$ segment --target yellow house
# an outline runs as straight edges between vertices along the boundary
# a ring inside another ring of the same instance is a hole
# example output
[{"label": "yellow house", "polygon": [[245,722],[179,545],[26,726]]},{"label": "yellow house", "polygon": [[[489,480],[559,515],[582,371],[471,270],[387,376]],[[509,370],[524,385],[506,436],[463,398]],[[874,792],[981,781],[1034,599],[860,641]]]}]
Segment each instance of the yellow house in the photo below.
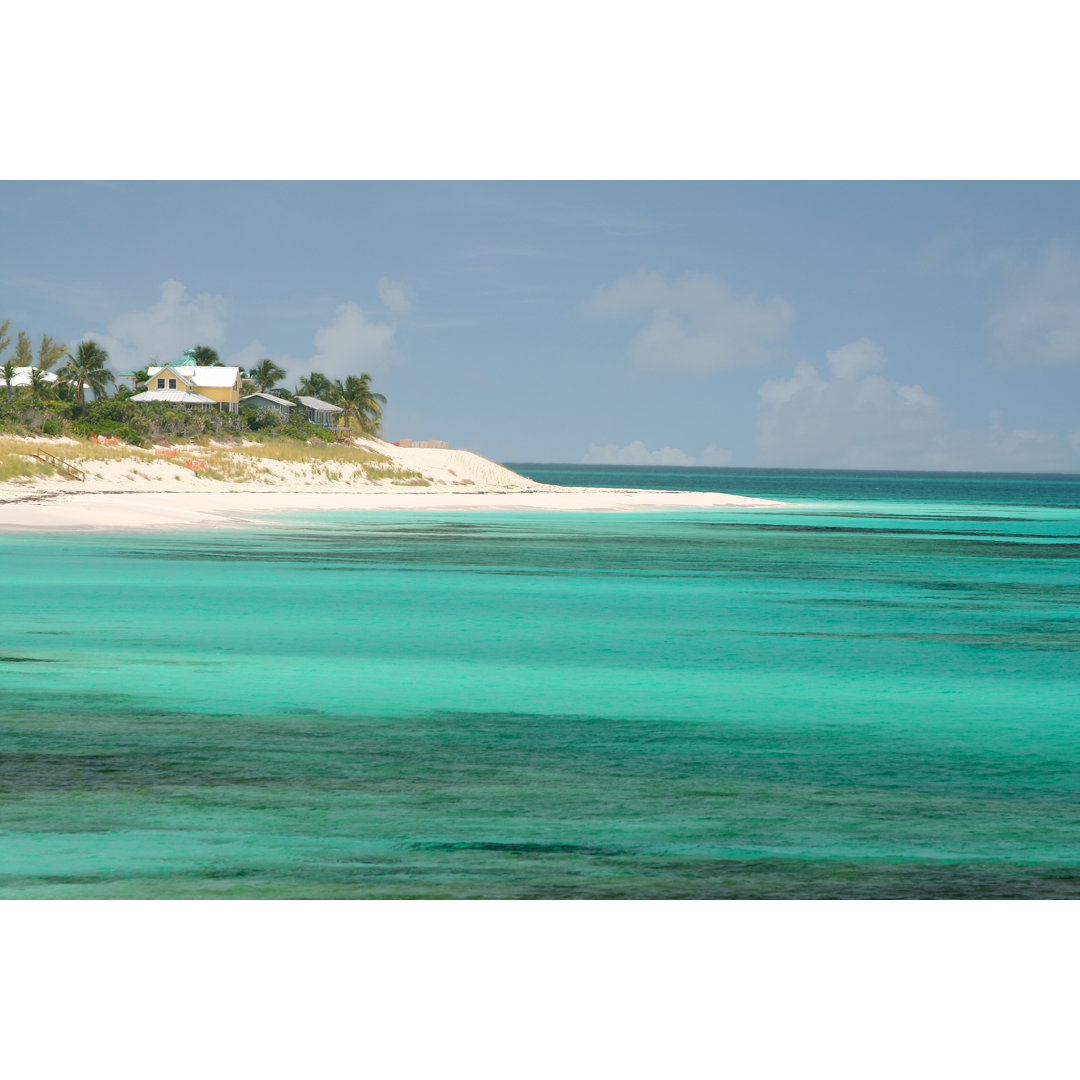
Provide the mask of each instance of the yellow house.
[{"label": "yellow house", "polygon": [[243,382],[240,368],[235,366],[166,365],[161,367],[148,367],[147,390],[129,399],[135,402],[161,401],[188,406],[215,407],[235,413],[238,411]]}]

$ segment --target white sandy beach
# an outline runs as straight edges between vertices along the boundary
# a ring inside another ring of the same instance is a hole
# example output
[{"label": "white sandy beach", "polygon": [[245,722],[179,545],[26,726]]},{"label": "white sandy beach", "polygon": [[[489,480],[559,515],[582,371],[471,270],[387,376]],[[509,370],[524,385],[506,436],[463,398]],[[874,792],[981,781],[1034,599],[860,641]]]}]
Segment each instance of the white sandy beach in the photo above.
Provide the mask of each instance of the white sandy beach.
[{"label": "white sandy beach", "polygon": [[259,448],[251,447],[243,462],[258,468],[258,480],[220,480],[189,470],[183,462],[231,454],[228,445],[174,447],[175,458],[127,446],[115,449],[115,457],[78,462],[78,443],[62,440],[27,440],[28,449],[39,449],[82,465],[88,475],[83,483],[57,475],[0,483],[0,530],[104,530],[134,528],[210,526],[227,527],[255,523],[279,512],[373,510],[625,511],[655,509],[760,507],[782,505],[768,500],[713,493],[555,487],[536,483],[468,451],[400,447],[369,438],[355,444],[390,458],[393,467],[422,473],[429,486],[404,486],[400,480],[369,480],[332,461],[311,463],[252,458]]}]

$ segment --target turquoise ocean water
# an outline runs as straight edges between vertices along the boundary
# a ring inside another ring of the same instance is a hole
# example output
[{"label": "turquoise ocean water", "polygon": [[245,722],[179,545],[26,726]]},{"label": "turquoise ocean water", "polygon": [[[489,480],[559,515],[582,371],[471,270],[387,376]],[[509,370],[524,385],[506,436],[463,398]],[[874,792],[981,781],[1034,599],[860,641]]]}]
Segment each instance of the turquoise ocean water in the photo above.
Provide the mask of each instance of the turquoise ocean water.
[{"label": "turquoise ocean water", "polygon": [[791,501],[786,509],[588,514],[457,512],[282,515],[264,527],[106,534],[0,534],[0,897],[1072,897],[1080,886],[1080,477],[645,469],[520,465],[526,474],[551,483],[728,491]]}]

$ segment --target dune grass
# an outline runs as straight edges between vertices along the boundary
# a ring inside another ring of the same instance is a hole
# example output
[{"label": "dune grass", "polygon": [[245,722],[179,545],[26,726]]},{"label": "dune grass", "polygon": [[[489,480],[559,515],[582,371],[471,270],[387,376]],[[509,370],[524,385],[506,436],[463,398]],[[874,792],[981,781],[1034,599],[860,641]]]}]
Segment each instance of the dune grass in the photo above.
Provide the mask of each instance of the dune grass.
[{"label": "dune grass", "polygon": [[15,482],[53,474],[54,469],[45,463],[25,457],[12,456],[8,457],[0,455],[0,482]]},{"label": "dune grass", "polygon": [[0,481],[29,481],[55,473],[52,467],[28,456],[40,450],[79,466],[100,480],[102,474],[92,471],[94,462],[122,461],[131,465],[128,476],[153,479],[135,466],[157,462],[183,466],[193,459],[207,465],[192,475],[224,483],[272,485],[278,482],[278,472],[293,473],[293,480],[303,480],[305,475],[317,482],[356,484],[387,483],[409,486],[430,486],[430,481],[419,471],[397,467],[391,458],[370,450],[339,444],[307,444],[285,439],[268,439],[262,442],[223,446],[205,440],[178,450],[177,458],[158,458],[153,450],[122,444],[114,447],[89,440],[0,438]]},{"label": "dune grass", "polygon": [[0,462],[8,461],[41,451],[73,463],[91,460],[98,461],[135,458],[143,461],[153,456],[150,452],[123,444],[116,446],[102,445],[89,440],[72,442],[67,440],[12,438],[0,438]]},{"label": "dune grass", "polygon": [[413,486],[428,486],[430,481],[418,471],[396,467],[391,458],[373,451],[340,444],[300,444],[287,440],[269,440],[259,443],[249,443],[229,448],[213,447],[203,454],[209,468],[206,474],[212,478],[238,482],[273,482],[266,467],[259,468],[256,463],[261,460],[295,465],[310,470],[313,478],[345,483],[386,481]]},{"label": "dune grass", "polygon": [[52,465],[34,459],[30,455],[36,452],[43,452],[73,463],[90,458],[97,460],[112,459],[123,455],[119,452],[124,448],[101,446],[97,443],[75,444],[68,442],[58,442],[47,438],[31,439],[6,437],[0,439],[0,482],[31,480],[54,475],[55,471]]},{"label": "dune grass", "polygon": [[228,448],[229,453],[258,458],[303,463],[316,462],[339,462],[347,464],[389,463],[391,459],[376,452],[342,444],[304,443],[281,439],[269,439],[263,442],[245,444]]},{"label": "dune grass", "polygon": [[431,482],[418,471],[395,467],[384,467],[373,464],[365,466],[364,471],[366,479],[373,482],[389,480],[396,484],[410,486],[429,486]]}]

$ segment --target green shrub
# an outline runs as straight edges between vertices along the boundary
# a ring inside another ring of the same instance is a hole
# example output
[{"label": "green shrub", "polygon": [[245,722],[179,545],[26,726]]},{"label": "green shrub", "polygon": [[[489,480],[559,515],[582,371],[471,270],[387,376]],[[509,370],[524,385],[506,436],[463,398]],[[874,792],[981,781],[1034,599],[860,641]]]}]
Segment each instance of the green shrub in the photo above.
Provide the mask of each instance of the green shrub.
[{"label": "green shrub", "polygon": [[18,391],[11,402],[0,391],[0,430],[23,434],[42,432],[53,435],[68,431],[87,438],[92,434],[114,435],[132,444],[144,446],[158,439],[184,442],[256,435],[259,440],[275,436],[304,443],[314,439],[326,444],[352,442],[347,435],[311,423],[299,415],[286,420],[272,412],[261,412],[243,404],[237,414],[209,408],[192,408],[161,402],[132,402],[128,393],[118,393],[110,397],[87,401],[85,417],[78,403],[55,400],[35,401],[22,391]]},{"label": "green shrub", "polygon": [[96,435],[110,436],[115,435],[119,436],[119,431],[125,425],[118,421],[98,418],[93,420],[76,420],[71,423],[71,430],[75,435],[85,438],[90,438]]},{"label": "green shrub", "polygon": [[290,422],[277,430],[275,434],[305,442],[309,439],[313,438],[326,443],[334,443],[338,437],[332,429],[328,429],[311,423],[305,419],[298,417],[290,418]]},{"label": "green shrub", "polygon": [[71,423],[72,434],[86,438],[91,438],[96,435],[102,435],[108,437],[114,436],[131,445],[142,446],[148,445],[147,433],[138,426],[139,422],[136,417],[130,424],[115,420],[105,419],[98,419],[91,421],[78,420]]},{"label": "green shrub", "polygon": [[136,406],[129,401],[121,398],[112,397],[92,401],[87,408],[85,420],[93,426],[96,424],[101,425],[104,421],[123,422],[130,421],[135,414]]},{"label": "green shrub", "polygon": [[141,432],[129,425],[124,425],[117,434],[119,438],[128,443],[136,446],[145,447],[149,445],[149,439]]},{"label": "green shrub", "polygon": [[61,424],[58,434],[62,431],[62,422],[69,408],[67,404],[52,400],[37,400],[24,389],[20,388],[15,393],[11,402],[7,402],[5,392],[0,389],[0,432],[8,432],[16,434],[35,434],[43,432],[45,424],[54,421]]}]

